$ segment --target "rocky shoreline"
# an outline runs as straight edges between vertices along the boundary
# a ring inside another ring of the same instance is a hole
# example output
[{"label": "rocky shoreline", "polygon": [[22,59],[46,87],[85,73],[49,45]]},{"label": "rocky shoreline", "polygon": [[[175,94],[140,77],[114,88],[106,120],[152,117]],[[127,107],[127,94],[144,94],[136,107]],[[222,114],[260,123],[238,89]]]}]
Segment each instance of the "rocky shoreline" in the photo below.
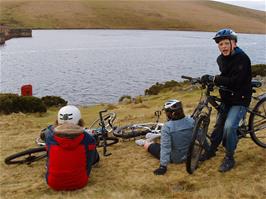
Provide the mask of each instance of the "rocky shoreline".
[{"label": "rocky shoreline", "polygon": [[22,28],[24,29],[16,28],[17,29],[10,28],[4,25],[0,25],[0,45],[1,45],[5,44],[5,41],[11,39],[11,38],[26,37],[32,37],[32,30],[30,29]]}]

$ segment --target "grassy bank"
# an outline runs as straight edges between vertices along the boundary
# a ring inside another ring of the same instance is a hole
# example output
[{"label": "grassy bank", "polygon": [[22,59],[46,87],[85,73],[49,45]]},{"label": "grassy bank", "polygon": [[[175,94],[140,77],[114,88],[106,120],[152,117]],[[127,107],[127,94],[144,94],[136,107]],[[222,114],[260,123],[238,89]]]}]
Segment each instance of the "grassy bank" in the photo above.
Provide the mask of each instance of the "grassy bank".
[{"label": "grassy bank", "polygon": [[234,29],[238,32],[255,33],[266,33],[265,26],[265,12],[248,9],[212,1],[183,1],[161,0],[154,1],[148,0],[135,1],[131,0],[120,1],[116,0],[106,0],[102,1],[92,0],[77,0],[73,1],[65,0],[33,0],[1,0],[0,23],[4,23],[12,27],[23,27],[36,29],[41,28],[46,28],[50,29],[59,28],[90,28],[123,29],[153,29],[184,30],[217,31],[215,30],[226,27],[230,27]]},{"label": "grassy bank", "polygon": [[[152,171],[159,166],[159,161],[155,159],[132,141],[122,141],[115,145],[107,149],[113,154],[108,157],[101,156],[101,161],[98,167],[92,169],[91,179],[88,185],[83,189],[71,192],[55,192],[48,188],[45,182],[45,161],[43,160],[30,165],[16,165],[8,166],[3,163],[4,158],[10,154],[36,146],[34,143],[35,138],[39,136],[39,131],[55,120],[58,109],[53,108],[44,114],[22,114],[0,115],[1,155],[1,199],[42,198],[54,198],[52,199],[69,198],[81,199],[88,198],[120,199],[129,198],[185,198],[189,199],[194,198],[265,198],[266,194],[266,169],[265,161],[266,151],[256,145],[249,139],[242,139],[239,143],[236,154],[236,167],[231,171],[225,174],[221,174],[217,170],[224,154],[223,148],[219,148],[217,156],[211,160],[206,162],[192,176],[186,173],[184,164],[175,165],[171,164],[165,176],[154,176]],[[181,89],[164,92],[154,96],[148,96],[142,97],[142,103],[136,104],[105,104],[87,107],[81,107],[82,114],[88,126],[97,116],[98,111],[106,108],[117,113],[116,125],[118,126],[135,122],[154,121],[154,111],[162,108],[162,103],[169,99],[176,98],[182,100],[187,114],[191,113],[197,102],[200,97],[200,90],[191,90],[189,86]],[[259,93],[266,92],[266,85],[261,89],[259,89]],[[164,116],[161,121],[165,120]],[[214,120],[213,116],[212,125]]]}]

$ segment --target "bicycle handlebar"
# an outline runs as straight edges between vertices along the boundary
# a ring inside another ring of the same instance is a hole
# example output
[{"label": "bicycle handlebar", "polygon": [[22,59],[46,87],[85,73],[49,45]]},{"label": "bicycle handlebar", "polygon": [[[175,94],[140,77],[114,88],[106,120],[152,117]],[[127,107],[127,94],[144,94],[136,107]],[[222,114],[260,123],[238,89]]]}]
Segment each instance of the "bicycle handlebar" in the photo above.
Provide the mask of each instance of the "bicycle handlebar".
[{"label": "bicycle handlebar", "polygon": [[183,76],[182,74],[181,78],[188,80],[193,84],[200,83],[198,84],[203,84],[200,79],[201,78],[195,78],[188,76]]},{"label": "bicycle handlebar", "polygon": [[[189,80],[192,84],[194,84],[198,83],[202,85],[204,89],[206,85],[207,86],[210,92],[211,91],[213,90],[214,83],[213,82],[209,84],[208,83],[206,84],[202,82],[201,82],[200,78],[195,78],[187,76],[181,76],[181,78]],[[216,86],[220,89],[231,93],[233,93],[235,92],[229,89],[224,86]]]},{"label": "bicycle handlebar", "polygon": [[185,79],[190,80],[193,78],[188,76],[183,76],[182,74],[181,78]]}]

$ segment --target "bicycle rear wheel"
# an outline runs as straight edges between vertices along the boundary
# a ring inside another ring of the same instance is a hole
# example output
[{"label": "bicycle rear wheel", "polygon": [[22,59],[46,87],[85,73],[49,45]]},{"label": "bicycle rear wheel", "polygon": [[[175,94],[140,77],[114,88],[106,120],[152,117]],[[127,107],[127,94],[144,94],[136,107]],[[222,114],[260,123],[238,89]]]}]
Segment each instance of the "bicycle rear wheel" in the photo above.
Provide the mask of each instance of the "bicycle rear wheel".
[{"label": "bicycle rear wheel", "polygon": [[136,124],[128,125],[116,128],[113,133],[114,136],[119,137],[125,139],[134,138],[140,136],[146,135],[149,131],[150,132],[156,128],[157,123],[145,123],[143,124]]},{"label": "bicycle rear wheel", "polygon": [[[115,137],[107,137],[106,140],[106,146],[110,146],[114,144],[118,143],[119,139]],[[97,147],[103,147],[104,146],[104,142],[103,138],[100,138],[98,142],[97,143]]]},{"label": "bicycle rear wheel", "polygon": [[5,163],[9,165],[12,164],[30,164],[33,162],[37,161],[46,157],[47,157],[47,155],[45,147],[40,147],[36,148],[33,148],[17,153],[7,157],[6,159],[5,157]]},{"label": "bicycle rear wheel", "polygon": [[252,139],[257,145],[262,147],[265,148],[266,148],[266,98],[262,98],[255,106],[251,114],[250,113],[249,124],[249,132]]},{"label": "bicycle rear wheel", "polygon": [[186,168],[187,172],[190,174],[192,174],[197,168],[199,164],[199,159],[204,150],[204,145],[207,140],[207,133],[208,127],[210,120],[208,116],[204,114],[201,114],[196,121],[195,125],[193,130],[192,141],[189,147],[187,155]]}]

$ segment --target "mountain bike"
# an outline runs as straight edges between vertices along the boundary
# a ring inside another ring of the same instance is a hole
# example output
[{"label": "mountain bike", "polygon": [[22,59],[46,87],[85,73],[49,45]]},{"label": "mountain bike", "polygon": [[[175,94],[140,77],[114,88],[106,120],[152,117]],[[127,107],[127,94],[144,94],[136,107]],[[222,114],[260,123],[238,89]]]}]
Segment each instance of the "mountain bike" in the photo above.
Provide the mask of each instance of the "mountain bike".
[{"label": "mountain bike", "polygon": [[[115,119],[115,113],[109,113],[104,115],[102,114],[108,111],[104,110],[99,112],[99,119],[95,120],[90,127],[94,126],[95,128],[96,126],[99,128],[91,129],[85,129],[85,133],[86,132],[90,134],[95,138],[97,147],[103,147],[103,156],[107,156],[111,155],[111,153],[107,151],[107,146],[109,146],[115,144],[119,141],[119,139],[115,137],[109,137],[108,134],[109,130],[108,132],[109,127],[112,127],[112,124]],[[5,158],[5,163],[9,165],[10,164],[30,164],[34,162],[47,157],[46,149],[45,146],[45,142],[39,138],[36,138],[36,143],[40,146],[36,148],[32,148],[18,153],[16,153]]]},{"label": "mountain bike", "polygon": [[154,116],[155,114],[156,120],[154,123],[144,123],[132,124],[120,127],[118,127],[113,131],[113,135],[120,138],[125,139],[135,138],[139,136],[143,136],[147,134],[148,133],[153,133],[157,134],[161,132],[161,129],[163,125],[163,123],[159,123],[159,119],[161,114],[161,111],[155,111]]},{"label": "mountain bike", "polygon": [[[193,131],[192,137],[192,141],[189,147],[187,155],[186,167],[187,173],[192,174],[198,167],[200,162],[199,159],[203,153],[209,145],[210,141],[210,135],[208,135],[208,130],[212,109],[213,106],[219,112],[219,106],[221,99],[215,96],[211,95],[211,92],[214,91],[214,83],[209,83],[205,84],[200,81],[200,78],[195,78],[184,76],[181,77],[184,79],[189,80],[192,85],[196,84],[200,84],[202,89],[203,94],[199,102],[191,116],[195,119],[195,125]],[[260,147],[266,148],[266,93],[258,96],[253,96],[257,88],[261,87],[262,83],[256,80],[252,80],[252,88],[253,92],[251,104],[256,104],[252,107],[248,107],[248,111],[244,118],[240,122],[239,127],[237,131],[239,139],[247,137],[250,135],[251,139]],[[223,87],[218,88],[231,92],[230,90]]]}]

